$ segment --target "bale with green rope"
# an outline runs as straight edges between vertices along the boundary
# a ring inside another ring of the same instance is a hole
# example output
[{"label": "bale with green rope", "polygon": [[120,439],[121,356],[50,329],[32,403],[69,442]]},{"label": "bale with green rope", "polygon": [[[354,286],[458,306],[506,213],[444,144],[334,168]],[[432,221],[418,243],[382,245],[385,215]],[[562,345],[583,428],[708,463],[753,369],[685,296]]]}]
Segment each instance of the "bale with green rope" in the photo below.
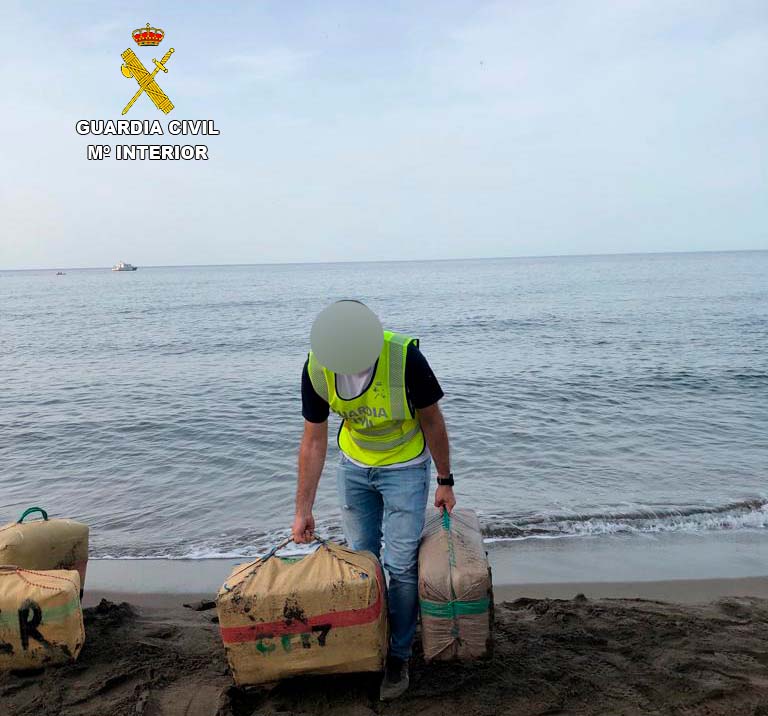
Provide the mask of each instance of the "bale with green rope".
[{"label": "bale with green rope", "polygon": [[490,572],[477,516],[473,510],[456,509],[451,514],[431,509],[426,519],[419,555],[419,592],[422,628],[423,651],[426,660],[472,659],[487,656],[491,643],[492,586]]}]

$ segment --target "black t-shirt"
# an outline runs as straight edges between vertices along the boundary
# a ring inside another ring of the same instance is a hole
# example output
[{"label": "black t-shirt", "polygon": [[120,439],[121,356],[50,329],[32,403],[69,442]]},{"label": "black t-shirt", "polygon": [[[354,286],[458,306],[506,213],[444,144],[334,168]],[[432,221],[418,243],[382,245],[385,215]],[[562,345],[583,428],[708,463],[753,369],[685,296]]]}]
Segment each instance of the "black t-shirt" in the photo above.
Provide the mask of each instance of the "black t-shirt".
[{"label": "black t-shirt", "polygon": [[[427,360],[416,345],[412,343],[407,346],[405,370],[405,383],[407,399],[412,411],[428,407],[439,401],[444,394]],[[316,393],[309,377],[308,360],[304,364],[302,375],[302,415],[308,422],[321,423],[328,419],[330,411],[328,402]]]}]

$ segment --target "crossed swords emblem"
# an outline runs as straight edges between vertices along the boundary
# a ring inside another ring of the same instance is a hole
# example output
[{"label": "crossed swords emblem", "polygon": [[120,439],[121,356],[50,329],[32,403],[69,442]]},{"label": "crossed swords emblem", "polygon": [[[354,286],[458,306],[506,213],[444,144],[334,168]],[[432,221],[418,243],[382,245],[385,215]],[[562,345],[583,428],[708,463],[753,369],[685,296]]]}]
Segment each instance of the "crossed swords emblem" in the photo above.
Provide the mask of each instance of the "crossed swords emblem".
[{"label": "crossed swords emblem", "polygon": [[156,66],[152,73],[149,73],[140,60],[130,48],[121,54],[124,63],[121,67],[122,74],[127,78],[134,77],[139,85],[139,89],[122,111],[122,115],[126,114],[139,97],[145,92],[158,109],[167,114],[175,107],[154,79],[158,71],[169,72],[165,65],[174,52],[174,48],[170,48],[160,61],[153,58],[153,62]]}]

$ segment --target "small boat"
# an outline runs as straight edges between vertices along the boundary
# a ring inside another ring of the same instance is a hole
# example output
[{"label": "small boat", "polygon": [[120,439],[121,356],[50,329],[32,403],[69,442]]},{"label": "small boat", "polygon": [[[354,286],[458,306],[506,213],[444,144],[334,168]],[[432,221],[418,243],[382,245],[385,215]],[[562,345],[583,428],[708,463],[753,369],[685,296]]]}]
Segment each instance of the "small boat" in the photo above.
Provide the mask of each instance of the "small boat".
[{"label": "small boat", "polygon": [[137,267],[132,265],[132,264],[120,261],[112,267],[111,271],[117,271],[121,272],[126,271],[136,271]]},{"label": "small boat", "polygon": [[56,275],[59,276],[67,275],[64,273],[66,272],[59,271],[57,271]]}]

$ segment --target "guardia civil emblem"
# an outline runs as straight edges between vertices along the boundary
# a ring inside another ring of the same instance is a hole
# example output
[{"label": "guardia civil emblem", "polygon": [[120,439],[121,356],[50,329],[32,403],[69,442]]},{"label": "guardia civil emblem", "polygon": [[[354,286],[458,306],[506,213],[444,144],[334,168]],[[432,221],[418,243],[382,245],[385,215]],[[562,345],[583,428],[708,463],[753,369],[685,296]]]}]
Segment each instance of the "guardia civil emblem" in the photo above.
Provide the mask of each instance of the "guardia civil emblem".
[{"label": "guardia civil emblem", "polygon": [[[132,49],[128,48],[121,56],[124,62],[120,69],[125,78],[134,78],[140,87],[122,111],[122,115],[126,114],[142,94],[146,95],[159,110],[166,114],[174,110],[174,105],[154,79],[159,70],[168,73],[166,64],[174,52],[174,48],[170,48],[160,61],[153,58],[155,68],[150,74]],[[137,45],[142,46],[158,46],[164,38],[165,34],[163,29],[152,27],[147,23],[145,28],[135,29],[131,34]]]}]

